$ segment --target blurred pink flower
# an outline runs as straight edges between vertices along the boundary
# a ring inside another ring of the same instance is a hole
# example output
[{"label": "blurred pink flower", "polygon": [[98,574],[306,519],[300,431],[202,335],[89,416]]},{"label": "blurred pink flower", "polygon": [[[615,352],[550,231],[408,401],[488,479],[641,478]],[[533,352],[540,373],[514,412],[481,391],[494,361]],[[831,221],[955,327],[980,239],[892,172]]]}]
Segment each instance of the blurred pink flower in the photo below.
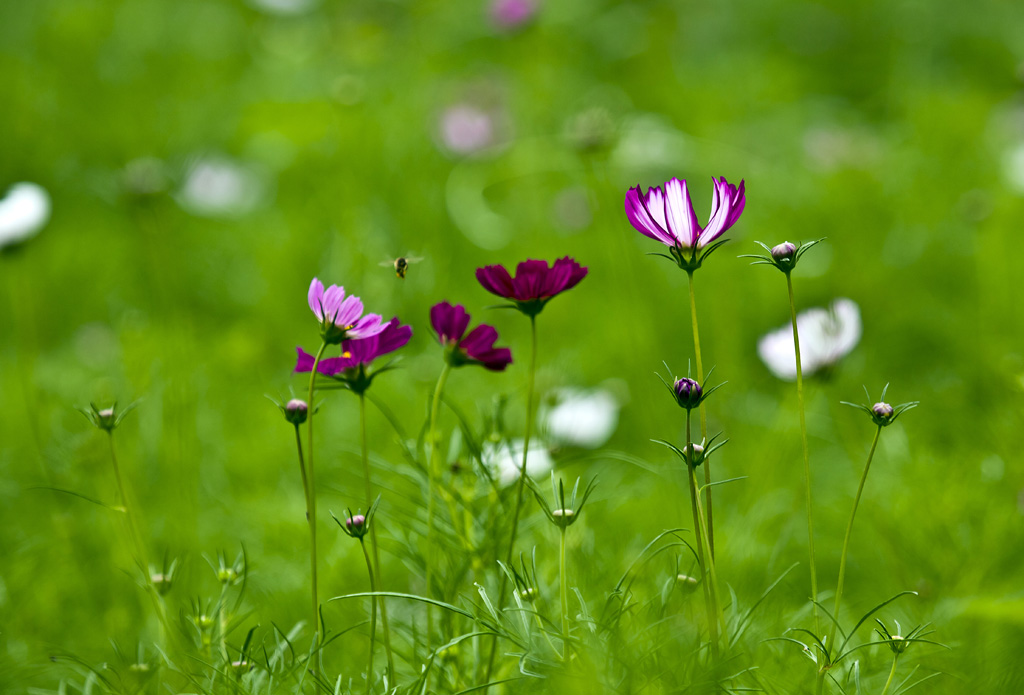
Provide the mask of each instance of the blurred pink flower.
[{"label": "blurred pink flower", "polygon": [[494,115],[481,108],[467,103],[461,103],[449,107],[442,113],[440,121],[440,134],[445,147],[458,154],[470,154],[486,148],[494,144],[496,137],[496,127]]},{"label": "blurred pink flower", "polygon": [[530,21],[537,11],[537,3],[533,0],[493,0],[490,7],[491,20],[499,29],[510,30],[518,28]]}]

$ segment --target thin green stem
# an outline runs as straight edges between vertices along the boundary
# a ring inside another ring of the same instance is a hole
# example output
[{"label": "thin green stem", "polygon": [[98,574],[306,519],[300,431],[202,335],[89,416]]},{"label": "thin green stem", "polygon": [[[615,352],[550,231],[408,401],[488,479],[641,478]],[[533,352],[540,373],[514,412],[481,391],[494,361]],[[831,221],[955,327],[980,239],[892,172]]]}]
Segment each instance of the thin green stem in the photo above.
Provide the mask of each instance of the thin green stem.
[{"label": "thin green stem", "polygon": [[[316,495],[314,456],[314,430],[313,426],[315,413],[314,401],[315,383],[319,362],[327,346],[327,342],[322,342],[314,360],[310,378],[307,403],[308,411],[308,441],[307,445],[308,475],[307,517],[310,535],[311,592],[313,624],[318,645],[322,643],[321,626],[319,618],[319,611],[317,579],[316,506],[317,502]],[[314,681],[319,676],[319,657],[313,657],[313,669]]]},{"label": "thin green stem", "polygon": [[306,505],[306,509],[307,521],[309,517],[309,487],[304,459],[299,424],[294,425],[298,457],[298,461],[304,494],[304,498]]},{"label": "thin green stem", "polygon": [[872,461],[880,436],[881,426],[878,426],[875,433],[858,487],[844,539],[841,556],[841,560],[837,585],[835,603],[833,613],[833,620],[826,646],[830,651],[834,649],[835,638],[838,622],[840,618],[840,610],[845,578],[846,566],[849,545],[856,514]]},{"label": "thin green stem", "polygon": [[817,601],[818,596],[815,547],[814,543],[812,491],[805,409],[801,356],[792,280],[790,273],[786,273],[793,335],[795,350],[798,402],[804,464],[804,471],[806,491],[806,508],[809,544],[809,559],[812,602],[816,636],[820,631],[820,622]]},{"label": "thin green stem", "polygon": [[[526,417],[522,461],[511,530],[505,561],[507,565],[511,566],[518,526],[522,505],[527,476],[526,468],[530,443],[532,435],[533,421],[535,417],[534,403],[535,380],[537,357],[537,339],[536,316],[530,316],[531,328],[531,352],[528,381]],[[492,641],[491,649],[485,674],[484,681],[489,682],[497,649],[497,636]],[[498,606],[503,606],[507,588],[507,576],[503,575],[501,579]]]},{"label": "thin green stem", "polygon": [[[692,271],[688,273],[688,282],[692,329],[697,373],[697,380],[703,387],[704,375],[702,363],[694,287],[693,273]],[[711,473],[709,464],[705,460],[704,467],[705,491],[707,502],[707,510],[706,514],[708,535],[707,536],[710,558],[714,558],[715,552],[713,522]],[[699,411],[702,442],[707,440],[707,423],[706,408],[702,400],[699,406]]]},{"label": "thin green stem", "polygon": [[[376,617],[377,614],[376,607],[380,597],[374,596],[371,601],[371,613],[370,636],[369,654],[366,678],[366,693],[369,695],[373,681],[373,669],[375,645]],[[377,589],[374,577],[374,573],[370,558],[362,538],[360,538],[360,543],[366,563],[369,578],[371,593],[376,593]]]},{"label": "thin green stem", "polygon": [[[359,393],[361,432],[361,448],[367,512],[373,506],[373,499],[370,473],[366,419],[365,394]],[[387,612],[385,604],[379,596],[374,599],[379,605],[386,653],[387,657],[389,679],[394,680],[394,668]],[[375,574],[379,582],[382,577],[376,531],[376,524],[371,524],[370,529],[371,544],[373,551],[374,571],[371,575],[371,586],[373,583]],[[364,554],[366,553],[365,546],[363,546]]]},{"label": "thin green stem", "polygon": [[122,507],[125,514],[130,542],[133,547],[133,559],[142,572],[145,589],[150,596],[157,614],[160,628],[160,643],[167,645],[167,636],[171,634],[166,614],[166,609],[162,598],[153,583],[146,551],[137,523],[133,506],[127,493],[116,453],[113,431],[108,429],[108,440],[110,449],[111,459]]},{"label": "thin green stem", "polygon": [[568,605],[567,575],[566,566],[566,536],[567,528],[563,526],[560,529],[560,596],[563,649],[562,657],[563,661],[568,660],[569,654],[569,628]]},{"label": "thin green stem", "polygon": [[[437,487],[440,447],[437,425],[442,394],[452,366],[446,361],[435,387],[431,405],[429,434],[430,452],[430,459],[428,464],[427,527],[426,586],[426,593],[427,597],[433,598],[432,579],[432,570],[435,557],[434,546],[435,542],[434,533]],[[432,634],[433,620],[432,607],[427,604],[427,634],[428,642]]]},{"label": "thin green stem", "polygon": [[893,663],[889,675],[882,692],[881,695],[887,695],[887,694],[892,683],[893,682],[896,671],[898,659],[899,654],[894,654]]},{"label": "thin green stem", "polygon": [[687,476],[689,485],[692,511],[697,549],[697,557],[700,571],[709,631],[709,639],[713,661],[717,662],[719,653],[718,618],[713,599],[708,568],[708,559],[705,555],[705,546],[703,538],[703,526],[695,471],[695,467],[691,463],[691,458],[693,454],[692,440],[690,432],[690,412],[688,408],[686,418],[686,430]]}]

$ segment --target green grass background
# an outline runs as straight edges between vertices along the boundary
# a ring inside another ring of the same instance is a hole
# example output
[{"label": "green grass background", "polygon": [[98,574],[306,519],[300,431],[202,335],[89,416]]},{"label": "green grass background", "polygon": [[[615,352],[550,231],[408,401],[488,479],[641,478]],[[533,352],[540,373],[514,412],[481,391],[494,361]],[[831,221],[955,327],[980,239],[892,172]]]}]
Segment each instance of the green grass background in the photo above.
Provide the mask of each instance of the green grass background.
[{"label": "green grass background", "polygon": [[[107,511],[35,486],[56,486],[110,501],[116,495],[103,439],[73,408],[94,401],[143,399],[118,432],[123,463],[142,505],[153,549],[185,557],[181,598],[214,589],[201,555],[245,546],[253,563],[249,601],[266,621],[293,624],[307,612],[305,531],[290,428],[263,394],[288,396],[295,344],[314,349],[317,336],[304,296],[313,274],[360,294],[371,309],[414,325],[401,370],[382,377],[375,389],[415,431],[441,364],[426,318],[430,304],[449,298],[496,325],[518,359],[505,375],[462,369],[449,381],[449,394],[479,421],[495,394],[509,395],[509,429],[521,429],[528,333],[525,318],[483,309],[494,302],[472,278],[477,265],[572,255],[591,268],[589,277],[540,316],[541,389],[615,382],[629,398],[610,448],[648,460],[663,476],[603,456],[565,469],[602,480],[571,552],[598,599],[649,538],[689,516],[686,490],[650,437],[680,437],[681,416],[653,374],[664,359],[681,372],[692,353],[684,273],[646,254],[658,246],[631,229],[621,207],[626,187],[689,178],[700,218],[707,215],[711,175],[747,180],[748,205],[728,244],[696,276],[705,360],[728,385],[709,401],[711,426],[731,439],[717,461],[716,476],[749,476],[715,494],[721,578],[747,603],[793,562],[801,562],[760,615],[762,636],[780,635],[807,597],[801,465],[794,388],[773,378],[755,356],[757,337],[787,320],[783,276],[735,257],[756,250],[753,241],[829,239],[811,252],[794,279],[801,308],[849,296],[862,307],[862,343],[829,379],[810,382],[808,407],[822,588],[833,586],[846,516],[872,430],[866,418],[837,404],[892,381],[891,400],[923,403],[884,433],[852,545],[846,606],[862,610],[903,589],[921,592],[891,613],[905,625],[931,621],[950,652],[921,651],[926,668],[949,673],[921,687],[930,693],[1020,693],[1024,687],[1023,473],[1021,469],[1024,315],[1017,267],[1024,191],[1012,154],[1024,144],[1024,8],[1008,2],[623,2],[548,0],[531,24],[516,32],[496,32],[482,2],[322,1],[308,12],[282,17],[230,0],[37,0],[0,4],[0,188],[24,179],[45,185],[53,197],[53,219],[34,241],[0,253],[0,688],[54,687],[60,674],[47,657],[70,652],[93,663],[112,658],[108,639],[146,638],[148,607],[124,570],[130,562]],[[192,216],[174,198],[191,157],[229,156],[261,171],[267,186],[255,209],[238,217]],[[318,456],[324,511],[361,500],[356,400],[342,392],[326,397]],[[446,106],[475,98],[505,115],[502,144],[474,157],[453,156],[440,145],[437,119]],[[363,568],[353,543],[323,526],[323,595],[363,589]],[[760,649],[765,679],[790,693],[808,686],[810,667],[781,646]],[[141,157],[158,158],[169,172],[165,191],[144,197],[125,192],[125,166]],[[381,508],[386,574],[410,572],[390,549],[404,540],[385,520],[419,501],[395,493]],[[380,475],[401,460],[386,421],[371,409],[371,438]],[[581,149],[571,135],[581,113],[608,124],[599,148]],[[555,536],[535,512],[529,526],[553,578]],[[377,263],[406,251],[425,257],[402,282]],[[569,224],[557,213],[566,191],[588,207],[582,223]],[[335,612],[339,623],[363,615],[355,606]],[[864,657],[874,670],[887,667],[880,653]]]}]

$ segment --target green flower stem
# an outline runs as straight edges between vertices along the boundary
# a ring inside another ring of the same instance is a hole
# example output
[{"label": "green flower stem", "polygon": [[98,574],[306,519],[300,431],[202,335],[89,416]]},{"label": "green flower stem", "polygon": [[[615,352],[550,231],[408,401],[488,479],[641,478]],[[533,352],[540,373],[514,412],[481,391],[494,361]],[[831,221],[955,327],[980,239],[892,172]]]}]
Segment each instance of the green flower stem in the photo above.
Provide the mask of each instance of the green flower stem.
[{"label": "green flower stem", "polygon": [[[430,458],[428,465],[427,524],[427,536],[426,579],[426,596],[432,598],[432,571],[434,555],[434,527],[436,487],[439,474],[438,463],[440,448],[438,439],[437,426],[442,393],[452,366],[447,362],[441,372],[435,388],[432,400],[430,415],[429,442],[431,447]],[[432,635],[433,619],[432,607],[428,603],[427,608],[427,640]]]},{"label": "green flower stem", "polygon": [[[534,400],[537,346],[537,336],[535,316],[531,316],[531,355],[528,382],[526,417],[523,455],[512,526],[506,559],[506,564],[511,565],[522,505],[527,476],[527,465],[529,446],[531,440],[534,416]],[[501,602],[503,601],[506,582],[502,582]]]},{"label": "green flower stem", "polygon": [[[365,395],[360,392],[361,449],[364,477],[366,510],[369,511],[373,504],[372,489],[371,485],[366,420]],[[394,666],[386,605],[380,597],[375,597],[375,601],[379,604],[385,648],[387,657],[389,679],[394,680]],[[370,576],[371,586],[373,586],[375,575],[379,581],[382,576],[380,568],[379,548],[377,540],[376,524],[370,524],[370,535],[373,552],[373,571]],[[372,587],[370,591],[377,591]],[[364,555],[366,550],[363,545]]]},{"label": "green flower stem", "polygon": [[567,576],[566,565],[566,536],[567,528],[563,525],[560,529],[560,595],[561,617],[563,644],[563,650],[562,657],[563,661],[568,660],[569,654],[569,627],[568,604]]},{"label": "green flower stem", "polygon": [[[526,468],[534,418],[534,398],[537,355],[537,340],[536,317],[530,315],[531,329],[531,353],[528,380],[527,401],[523,456],[510,536],[505,561],[507,565],[511,566],[527,475]],[[485,683],[490,680],[497,647],[497,636],[492,640],[492,644],[484,679]],[[498,606],[503,606],[507,588],[507,577],[503,574],[500,586]]]},{"label": "green flower stem", "polygon": [[[376,607],[380,597],[374,596],[371,601],[371,613],[370,636],[369,654],[366,678],[366,694],[370,694],[373,681],[373,670],[377,608]],[[376,593],[377,589],[374,577],[374,573],[370,558],[362,538],[360,538],[360,544],[366,563],[370,586],[371,593]]]},{"label": "green flower stem", "polygon": [[[833,620],[826,646],[830,651],[834,649],[835,637],[840,616],[840,610],[845,578],[847,556],[853,525],[866,480],[878,442],[882,427],[878,426],[876,430],[860,481],[847,527],[843,543],[833,616]],[[825,674],[831,663],[827,663],[819,672],[818,679],[818,692],[821,693]]]},{"label": "green flower stem", "polygon": [[692,444],[690,430],[690,411],[688,408],[686,419],[686,443],[688,478],[697,549],[697,556],[702,578],[701,582],[705,601],[705,605],[709,630],[709,638],[713,660],[717,662],[719,653],[718,617],[710,584],[710,578],[708,570],[710,558],[705,558],[705,547],[703,537],[703,527],[702,512],[700,506],[695,469],[690,463],[689,459],[692,455]]},{"label": "green flower stem", "polygon": [[820,624],[817,600],[818,595],[815,548],[814,542],[812,493],[805,409],[801,356],[792,280],[791,273],[786,273],[796,360],[797,390],[803,454],[806,491],[806,508],[809,544],[809,558],[812,604],[815,623],[815,634],[820,633]]},{"label": "green flower stem", "polygon": [[110,449],[111,459],[122,507],[125,514],[130,542],[133,547],[133,557],[143,574],[145,588],[153,603],[158,617],[160,643],[166,645],[168,635],[172,634],[167,620],[166,609],[162,598],[152,582],[148,559],[142,537],[139,531],[135,514],[124,483],[116,453],[113,430],[108,430],[108,440]]},{"label": "green flower stem", "polygon": [[[322,641],[321,626],[319,618],[319,610],[317,580],[316,506],[316,493],[313,440],[315,408],[313,404],[317,371],[320,360],[327,346],[327,342],[322,342],[314,360],[310,378],[307,403],[308,411],[308,442],[307,446],[308,466],[307,518],[309,527],[310,538],[311,590],[313,623],[318,646]],[[314,681],[319,676],[319,657],[315,656],[313,660],[313,669]]]},{"label": "green flower stem", "polygon": [[881,695],[887,695],[887,694],[895,676],[898,659],[898,654],[894,654],[893,663],[887,680]]},{"label": "green flower stem", "polygon": [[[696,306],[694,289],[693,272],[688,270],[688,282],[692,329],[694,342],[695,357],[697,372],[697,380],[703,387],[704,375],[702,363]],[[714,542],[711,473],[709,463],[704,461],[705,492],[707,499],[707,538],[710,558],[714,560],[715,550]],[[699,406],[700,425],[702,442],[707,440],[707,423],[706,408],[702,400]]]}]

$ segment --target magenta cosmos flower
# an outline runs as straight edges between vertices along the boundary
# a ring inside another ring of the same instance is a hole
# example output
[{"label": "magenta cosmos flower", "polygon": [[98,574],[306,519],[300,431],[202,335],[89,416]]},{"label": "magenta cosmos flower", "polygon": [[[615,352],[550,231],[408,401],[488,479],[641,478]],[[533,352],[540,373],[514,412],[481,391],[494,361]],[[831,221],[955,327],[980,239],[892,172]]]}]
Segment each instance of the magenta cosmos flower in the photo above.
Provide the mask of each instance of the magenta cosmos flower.
[{"label": "magenta cosmos flower", "polygon": [[[383,325],[381,332],[366,338],[345,341],[341,344],[342,356],[322,359],[317,366],[317,372],[342,382],[350,389],[358,393],[364,392],[371,384],[373,379],[379,374],[389,369],[390,365],[378,369],[371,373],[367,371],[373,361],[406,345],[411,338],[412,330],[409,325],[401,325],[397,317]],[[298,373],[312,371],[315,358],[297,346],[298,359],[294,371]]]},{"label": "magenta cosmos flower", "polygon": [[490,292],[501,297],[512,300],[520,311],[531,317],[539,313],[547,302],[560,293],[576,286],[588,273],[588,269],[568,256],[555,261],[549,269],[547,261],[530,259],[518,264],[515,277],[510,276],[509,272],[501,265],[491,265],[477,269],[476,276],[481,285]]},{"label": "magenta cosmos flower", "polygon": [[431,322],[440,342],[446,349],[446,358],[451,365],[455,367],[471,364],[479,364],[492,371],[503,371],[512,361],[510,348],[495,348],[494,344],[498,337],[497,329],[482,323],[466,334],[471,317],[461,305],[452,306],[449,302],[441,302],[431,308]]},{"label": "magenta cosmos flower", "polygon": [[625,200],[625,210],[631,224],[644,235],[661,242],[670,248],[671,258],[682,268],[691,272],[699,267],[704,258],[725,241],[714,242],[738,220],[745,206],[745,185],[742,180],[738,188],[732,185],[724,178],[713,179],[714,189],[711,210],[707,226],[702,228],[698,223],[685,180],[674,178],[665,183],[663,187],[651,187],[645,195],[640,185],[628,190]]},{"label": "magenta cosmos flower", "polygon": [[380,315],[374,314],[363,315],[364,306],[358,297],[350,295],[346,297],[343,286],[332,285],[325,290],[322,282],[314,278],[309,288],[308,297],[309,306],[320,322],[321,336],[326,344],[338,344],[346,340],[367,338],[383,331],[385,327]]}]

